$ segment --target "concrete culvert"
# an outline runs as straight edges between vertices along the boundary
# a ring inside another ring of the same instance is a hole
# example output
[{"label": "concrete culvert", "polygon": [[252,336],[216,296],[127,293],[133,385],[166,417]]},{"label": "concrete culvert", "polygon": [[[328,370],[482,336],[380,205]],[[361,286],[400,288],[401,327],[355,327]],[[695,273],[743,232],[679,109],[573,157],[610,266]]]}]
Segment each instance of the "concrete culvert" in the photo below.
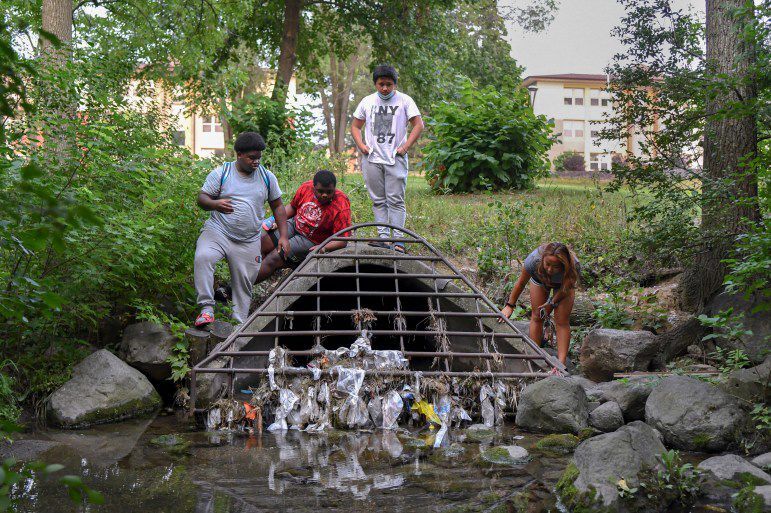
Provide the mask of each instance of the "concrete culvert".
[{"label": "concrete culvert", "polygon": [[[214,351],[215,355],[196,367],[198,406],[205,406],[228,392],[230,385],[226,374],[207,374],[206,368],[223,368],[231,365],[228,357],[215,358],[217,351],[269,351],[277,345],[291,351],[308,351],[321,346],[328,350],[350,346],[362,328],[370,329],[372,350],[400,350],[410,352],[490,353],[528,355],[536,359],[495,358],[491,359],[455,357],[448,359],[426,355],[409,356],[409,371],[478,372],[545,374],[556,362],[507,324],[497,322],[498,311],[486,303],[486,298],[463,282],[441,257],[411,254],[403,260],[395,252],[356,242],[341,250],[313,258],[287,277],[236,334],[256,334],[226,341]],[[267,355],[236,357],[231,364],[236,369],[267,369]],[[258,384],[262,378],[259,374],[238,373],[231,388],[236,392]],[[304,367],[313,357],[308,355],[293,355],[294,367]],[[479,337],[481,332],[499,335]],[[395,280],[393,275],[409,275]],[[436,280],[432,275],[443,276]]]}]

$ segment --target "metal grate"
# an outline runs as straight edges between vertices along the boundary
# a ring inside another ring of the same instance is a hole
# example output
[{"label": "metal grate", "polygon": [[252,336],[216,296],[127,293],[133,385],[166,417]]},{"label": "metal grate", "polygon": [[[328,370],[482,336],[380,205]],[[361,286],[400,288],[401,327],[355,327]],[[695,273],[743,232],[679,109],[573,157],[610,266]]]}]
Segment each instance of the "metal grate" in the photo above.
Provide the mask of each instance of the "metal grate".
[{"label": "metal grate", "polygon": [[[354,314],[365,311],[379,319],[393,319],[392,329],[369,329],[373,349],[377,349],[379,340],[398,338],[399,348],[410,362],[416,358],[432,358],[443,363],[444,370],[421,370],[423,376],[469,377],[499,379],[544,378],[554,368],[566,373],[563,364],[540,348],[508,319],[504,318],[496,306],[465,276],[435,248],[422,237],[405,228],[398,228],[404,235],[385,238],[376,237],[377,226],[398,229],[391,225],[365,223],[355,225],[328,238],[279,284],[269,297],[225,340],[191,370],[190,407],[195,412],[197,375],[209,373],[227,375],[226,393],[233,397],[235,375],[267,375],[267,364],[242,366],[244,360],[267,362],[268,350],[241,350],[249,341],[271,339],[274,348],[296,337],[312,337],[314,344],[304,349],[286,350],[286,355],[312,358],[324,349],[322,342],[326,337],[350,335],[352,341],[367,325],[360,319],[351,321],[351,329],[324,329],[322,320],[343,317],[353,318]],[[411,351],[409,346],[414,337],[428,337],[434,339],[435,351]],[[403,243],[408,249],[408,254],[370,247],[369,242]],[[393,308],[365,309],[364,302],[393,297]],[[453,351],[453,340],[476,340],[478,350]],[[422,329],[407,329],[407,318],[431,319],[433,325]],[[329,299],[355,302],[356,309],[330,309],[325,303]],[[353,280],[353,288],[342,290],[325,289],[324,284],[338,282],[342,278]],[[385,374],[390,376],[411,375],[417,371],[411,369],[400,371],[366,370],[369,376]],[[471,320],[474,329],[451,330],[446,327],[456,319]],[[363,279],[391,285],[388,290],[362,290]],[[325,253],[318,252],[332,241],[347,241],[346,249]],[[311,318],[312,329],[291,329],[294,318]],[[316,307],[303,310],[285,309],[303,298],[308,298]],[[453,361],[477,362],[480,366],[469,370],[453,370]],[[275,371],[287,374],[311,374],[310,369],[290,368]],[[425,309],[403,308],[403,302],[425,301]],[[403,290],[407,280],[420,283],[423,290]],[[506,371],[507,362],[518,362],[519,369]],[[348,271],[323,270],[335,265]],[[500,340],[503,350],[495,343]]]}]

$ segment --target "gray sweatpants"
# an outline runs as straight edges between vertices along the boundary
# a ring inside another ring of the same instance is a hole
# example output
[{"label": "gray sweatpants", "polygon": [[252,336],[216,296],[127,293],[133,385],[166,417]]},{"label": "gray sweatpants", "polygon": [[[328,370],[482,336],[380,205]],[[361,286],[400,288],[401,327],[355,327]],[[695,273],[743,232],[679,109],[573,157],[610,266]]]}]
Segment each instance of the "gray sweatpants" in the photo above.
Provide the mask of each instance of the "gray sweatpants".
[{"label": "gray sweatpants", "polygon": [[[394,165],[390,165],[368,162],[366,156],[362,158],[362,172],[373,206],[374,219],[376,223],[386,223],[401,227],[405,226],[406,218],[405,193],[408,170],[408,157],[396,155]],[[390,229],[379,226],[378,231],[381,238],[389,237]],[[404,234],[400,231],[394,230],[394,237],[400,237]]]},{"label": "gray sweatpants", "polygon": [[233,319],[238,323],[244,322],[247,318],[251,300],[252,288],[260,267],[261,258],[261,243],[260,238],[253,242],[245,243],[233,241],[217,230],[204,228],[197,241],[194,266],[194,280],[197,293],[197,303],[201,306],[203,311],[213,314],[215,302],[214,297],[214,275],[215,265],[223,258],[227,259],[230,271],[233,303]]}]

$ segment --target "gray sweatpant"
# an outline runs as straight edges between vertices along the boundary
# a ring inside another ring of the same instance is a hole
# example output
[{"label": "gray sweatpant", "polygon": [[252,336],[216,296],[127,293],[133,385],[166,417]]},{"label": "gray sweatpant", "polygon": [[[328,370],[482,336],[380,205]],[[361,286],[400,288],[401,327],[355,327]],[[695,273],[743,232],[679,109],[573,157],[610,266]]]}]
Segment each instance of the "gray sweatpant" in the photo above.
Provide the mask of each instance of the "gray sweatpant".
[{"label": "gray sweatpant", "polygon": [[201,306],[203,311],[213,314],[215,302],[214,297],[214,275],[215,265],[223,258],[227,259],[230,271],[233,303],[233,319],[238,323],[244,322],[247,318],[251,300],[252,288],[260,267],[261,258],[261,243],[260,238],[253,242],[245,243],[233,241],[217,230],[204,228],[197,241],[194,266],[194,280],[197,293],[197,303]]},{"label": "gray sweatpant", "polygon": [[[362,172],[373,206],[374,219],[376,223],[386,223],[401,227],[405,226],[406,218],[405,193],[408,170],[408,157],[396,155],[394,165],[389,165],[369,162],[365,155],[362,159]],[[379,226],[378,231],[381,238],[389,237],[390,229]],[[394,229],[394,237],[402,237],[402,233]]]}]

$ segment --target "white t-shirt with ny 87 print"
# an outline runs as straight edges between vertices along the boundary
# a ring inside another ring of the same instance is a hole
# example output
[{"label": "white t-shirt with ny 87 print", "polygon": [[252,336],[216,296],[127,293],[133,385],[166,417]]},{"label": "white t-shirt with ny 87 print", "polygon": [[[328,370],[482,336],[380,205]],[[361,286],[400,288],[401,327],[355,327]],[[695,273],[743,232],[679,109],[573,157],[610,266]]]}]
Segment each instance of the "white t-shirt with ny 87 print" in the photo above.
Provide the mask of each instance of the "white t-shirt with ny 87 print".
[{"label": "white t-shirt with ny 87 print", "polygon": [[364,142],[372,149],[366,158],[370,162],[391,165],[395,164],[396,149],[406,142],[408,121],[420,113],[414,101],[409,95],[395,91],[394,96],[388,100],[382,100],[376,92],[364,98],[360,103],[354,113],[354,117],[365,121]]}]

